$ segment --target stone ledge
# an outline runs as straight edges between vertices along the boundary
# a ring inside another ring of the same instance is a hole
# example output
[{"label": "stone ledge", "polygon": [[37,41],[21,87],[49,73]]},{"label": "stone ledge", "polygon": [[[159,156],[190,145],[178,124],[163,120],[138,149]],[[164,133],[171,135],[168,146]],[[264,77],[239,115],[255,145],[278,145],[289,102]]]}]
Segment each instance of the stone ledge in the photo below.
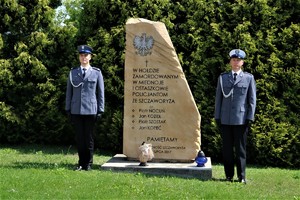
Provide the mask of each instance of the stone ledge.
[{"label": "stone ledge", "polygon": [[197,165],[195,162],[191,163],[169,163],[163,162],[159,163],[155,162],[148,162],[148,166],[143,167],[139,166],[139,161],[132,161],[128,160],[124,154],[117,154],[107,162],[101,166],[101,169],[106,170],[118,171],[133,172],[139,172],[147,174],[160,175],[166,175],[182,177],[187,178],[195,178],[203,180],[208,180],[212,179],[212,170],[211,161],[210,157],[207,157],[208,160],[204,167],[196,167]]}]

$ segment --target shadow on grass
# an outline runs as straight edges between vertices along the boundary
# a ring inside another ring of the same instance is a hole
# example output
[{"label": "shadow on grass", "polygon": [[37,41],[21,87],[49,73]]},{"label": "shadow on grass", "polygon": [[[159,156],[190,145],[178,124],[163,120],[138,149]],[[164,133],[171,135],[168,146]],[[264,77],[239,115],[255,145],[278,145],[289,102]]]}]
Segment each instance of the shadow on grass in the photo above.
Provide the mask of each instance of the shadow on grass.
[{"label": "shadow on grass", "polygon": [[[1,149],[6,148],[13,149],[23,154],[35,154],[39,152],[42,152],[43,154],[47,154],[51,155],[60,154],[64,155],[75,154],[77,153],[77,148],[75,145],[63,146],[45,145],[35,144],[31,144],[29,145],[11,145],[13,146],[7,145],[0,145],[0,147]],[[105,150],[99,149],[95,149],[94,154],[95,155],[107,156],[111,156],[111,158],[114,154],[112,152]]]},{"label": "shadow on grass", "polygon": [[178,175],[172,174],[160,174],[156,173],[142,172],[128,171],[124,171],[106,170],[101,170],[104,171],[108,171],[116,173],[132,174],[136,176],[141,176],[141,175],[147,178],[154,178],[152,177],[161,178],[177,178],[189,180],[194,180],[194,179],[205,182],[206,181],[210,181],[210,179],[206,180],[204,179],[200,179],[196,177],[186,176],[183,174],[176,174]]},{"label": "shadow on grass", "polygon": [[53,169],[64,168],[68,169],[73,170],[74,166],[73,164],[68,164],[58,163],[60,164],[54,163],[50,163],[32,162],[16,162],[11,165],[6,165],[5,168],[20,169]]},{"label": "shadow on grass", "polygon": [[[12,155],[16,153],[21,155],[24,154],[31,156],[32,154],[34,160],[35,155],[40,155],[44,156],[51,155],[65,156],[69,155],[77,157],[77,150],[76,146],[71,145],[67,146],[58,146],[30,144],[31,145],[0,145],[0,150],[7,151],[8,153],[12,151]],[[56,162],[53,160],[48,160],[48,162],[30,161],[20,161],[8,163],[4,165],[0,166],[5,168],[18,169],[47,169],[45,170],[59,169],[74,170],[77,163],[72,164],[61,161]],[[97,149],[94,150],[94,156],[101,156],[112,157],[113,154],[111,152]],[[99,169],[101,165],[99,164],[94,164],[92,169]]]},{"label": "shadow on grass", "polygon": [[[296,171],[300,169],[296,167],[295,168],[291,167],[285,167],[271,166],[256,164],[250,163],[249,165],[248,163],[246,168],[249,169],[260,169],[275,168],[285,170],[294,170]],[[223,167],[223,164],[218,162],[212,162],[212,165],[215,166],[217,165]],[[236,166],[235,164],[235,168],[236,170]]]},{"label": "shadow on grass", "polygon": [[[28,169],[33,169],[50,170],[63,169],[67,170],[74,171],[76,164],[60,163],[50,163],[32,162],[16,162],[11,165],[6,165],[5,168],[16,169],[21,169],[19,170]],[[92,169],[95,170],[99,170],[101,166],[101,165],[98,164],[94,164]]]},{"label": "shadow on grass", "polygon": [[[201,179],[194,177],[187,177],[175,175],[161,175],[155,174],[141,173],[142,174],[143,174],[147,177],[162,177],[160,178],[169,177],[173,177],[187,179],[197,179],[197,180],[205,182],[206,181],[211,181],[222,182],[226,182],[230,183],[224,178],[217,178],[213,177],[210,179],[206,179],[208,180]],[[239,182],[236,180],[232,181],[235,182]],[[141,174],[140,173],[138,173],[136,174]]]},{"label": "shadow on grass", "polygon": [[22,154],[35,154],[38,152],[43,152],[43,153],[52,155],[55,154],[72,154],[76,153],[76,147],[72,145],[66,146],[54,146],[46,145],[32,144],[26,145],[1,145],[0,148],[3,149],[5,148],[12,149]]}]

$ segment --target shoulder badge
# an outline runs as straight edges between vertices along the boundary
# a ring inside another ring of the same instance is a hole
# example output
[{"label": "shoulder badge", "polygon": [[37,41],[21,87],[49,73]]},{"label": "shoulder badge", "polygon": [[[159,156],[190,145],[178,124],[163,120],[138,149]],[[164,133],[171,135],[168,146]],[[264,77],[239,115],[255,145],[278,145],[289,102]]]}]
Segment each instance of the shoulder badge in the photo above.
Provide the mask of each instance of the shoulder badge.
[{"label": "shoulder badge", "polygon": [[254,76],[252,74],[248,72],[244,72],[244,74],[251,76]]}]

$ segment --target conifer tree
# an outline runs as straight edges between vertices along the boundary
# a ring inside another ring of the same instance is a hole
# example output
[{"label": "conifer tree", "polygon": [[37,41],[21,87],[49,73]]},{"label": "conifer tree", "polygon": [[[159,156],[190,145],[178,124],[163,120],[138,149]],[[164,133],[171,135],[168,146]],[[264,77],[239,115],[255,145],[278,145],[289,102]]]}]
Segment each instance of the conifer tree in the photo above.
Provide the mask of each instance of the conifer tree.
[{"label": "conifer tree", "polygon": [[66,53],[70,53],[69,47],[63,46],[68,43],[68,35],[74,35],[70,29],[61,29],[52,27],[55,13],[54,9],[60,5],[60,0],[45,1],[33,0],[35,1],[23,0],[3,0],[0,4],[1,21],[0,26],[1,33],[0,52],[1,57],[0,62],[0,122],[0,137],[2,142],[8,141],[12,143],[27,142],[32,143],[41,142],[46,143],[52,141],[59,141],[62,133],[64,117],[59,110],[62,92],[60,72],[64,72],[64,60],[69,59]]}]

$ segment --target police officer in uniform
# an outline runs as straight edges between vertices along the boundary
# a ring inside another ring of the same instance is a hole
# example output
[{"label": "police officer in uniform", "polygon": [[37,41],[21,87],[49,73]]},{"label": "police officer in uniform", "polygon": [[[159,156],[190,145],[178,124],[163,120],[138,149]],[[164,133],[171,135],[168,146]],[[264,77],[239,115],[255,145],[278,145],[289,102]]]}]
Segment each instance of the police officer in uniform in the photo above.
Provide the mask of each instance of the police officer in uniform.
[{"label": "police officer in uniform", "polygon": [[94,135],[93,131],[95,123],[101,116],[104,111],[104,83],[102,74],[100,69],[91,66],[90,62],[92,54],[92,47],[85,45],[78,46],[80,66],[72,69],[70,71],[67,83],[66,98],[66,105],[65,107],[66,111],[70,116],[75,129],[79,160],[76,170],[91,170],[93,162],[94,140]]},{"label": "police officer in uniform", "polygon": [[215,106],[215,112],[214,117],[220,128],[223,146],[222,148],[224,167],[226,178],[226,180],[232,182],[234,175],[234,166],[236,163],[238,181],[246,184],[246,139],[250,124],[253,123],[256,106],[256,85],[255,80],[252,74],[242,71],[242,67],[246,56],[245,52],[239,49],[234,49],[229,53],[230,59],[231,71],[223,73],[219,76],[216,93]]}]

